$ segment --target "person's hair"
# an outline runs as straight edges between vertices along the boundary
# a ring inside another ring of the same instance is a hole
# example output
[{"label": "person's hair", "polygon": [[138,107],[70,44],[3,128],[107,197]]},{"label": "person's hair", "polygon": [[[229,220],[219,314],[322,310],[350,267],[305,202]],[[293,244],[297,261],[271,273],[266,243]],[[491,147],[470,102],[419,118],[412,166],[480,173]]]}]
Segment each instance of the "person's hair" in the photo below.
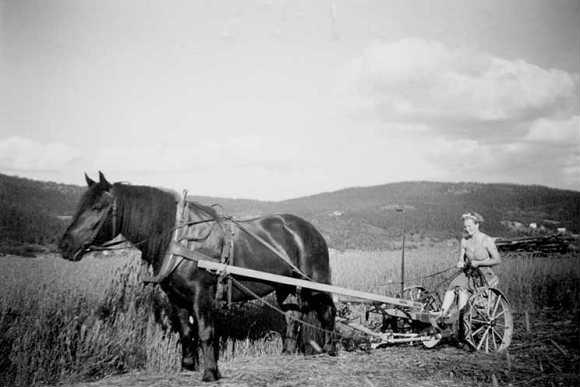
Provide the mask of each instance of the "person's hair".
[{"label": "person's hair", "polygon": [[482,223],[485,221],[484,220],[483,216],[476,212],[467,212],[462,215],[462,219],[464,220],[467,219],[471,219],[476,223]]}]

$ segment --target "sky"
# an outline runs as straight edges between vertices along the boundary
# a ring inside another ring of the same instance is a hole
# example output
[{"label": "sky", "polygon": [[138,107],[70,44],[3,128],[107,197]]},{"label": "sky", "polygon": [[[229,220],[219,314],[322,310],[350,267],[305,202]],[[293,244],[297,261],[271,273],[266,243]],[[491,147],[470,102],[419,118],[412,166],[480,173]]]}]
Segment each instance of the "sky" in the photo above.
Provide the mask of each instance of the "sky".
[{"label": "sky", "polygon": [[73,184],[84,184],[84,171],[94,178],[100,169],[110,180],[187,190],[192,194],[268,200],[280,200],[350,187],[411,180],[499,182],[542,185],[580,191],[580,0],[549,0],[341,1],[335,0],[305,1],[259,0],[252,1],[36,0],[0,0],[0,173]]}]

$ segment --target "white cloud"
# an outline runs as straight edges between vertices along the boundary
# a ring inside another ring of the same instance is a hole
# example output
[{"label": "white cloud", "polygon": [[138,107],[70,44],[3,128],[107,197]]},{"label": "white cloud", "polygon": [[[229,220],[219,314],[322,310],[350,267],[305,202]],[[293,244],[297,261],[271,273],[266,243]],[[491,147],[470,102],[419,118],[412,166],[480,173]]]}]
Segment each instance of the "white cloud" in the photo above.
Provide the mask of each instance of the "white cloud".
[{"label": "white cloud", "polygon": [[524,139],[492,144],[487,144],[476,140],[460,139],[433,139],[431,151],[427,153],[427,158],[440,167],[448,171],[447,178],[453,180],[500,181],[549,185],[563,188],[580,189],[580,116],[575,116],[567,120],[558,120],[540,119],[531,124]]},{"label": "white cloud", "polygon": [[228,138],[199,140],[190,144],[155,145],[137,148],[117,147],[111,147],[100,150],[96,156],[93,164],[96,169],[115,171],[138,171],[150,173],[188,171],[198,171],[202,169],[231,169],[258,166],[262,168],[290,168],[296,161],[296,146],[289,142],[285,142],[281,139],[265,136],[238,136]]},{"label": "white cloud", "polygon": [[69,166],[72,162],[80,157],[80,151],[61,143],[39,143],[23,137],[11,137],[0,140],[0,169],[12,171],[52,171],[61,169]]},{"label": "white cloud", "polygon": [[495,182],[499,181],[549,185],[564,188],[580,189],[580,140],[579,75],[555,69],[545,69],[521,60],[509,60],[460,48],[451,48],[439,42],[416,39],[405,39],[392,43],[375,42],[341,72],[342,83],[339,89],[342,104],[355,124],[381,127],[385,136],[415,145],[415,152],[410,152],[418,165],[430,165],[431,169],[421,168],[425,178]]},{"label": "white cloud", "polygon": [[525,139],[531,142],[554,145],[570,146],[574,147],[578,150],[580,146],[580,116],[576,115],[564,120],[557,120],[541,119],[533,123]]},{"label": "white cloud", "polygon": [[451,131],[451,127],[529,121],[548,115],[559,113],[568,114],[577,112],[578,100],[578,75],[555,69],[544,69],[521,60],[512,61],[463,49],[447,47],[441,43],[419,39],[405,39],[392,43],[372,43],[361,56],[352,61],[342,75],[344,79],[343,91],[347,92],[347,101],[354,100],[354,109],[361,106],[372,106],[377,114],[385,121],[427,122],[433,127],[446,132]]},{"label": "white cloud", "polygon": [[320,183],[319,178],[325,178],[324,174],[317,170],[316,163],[320,157],[319,153],[314,153],[309,144],[303,144],[299,138],[294,141],[272,136],[239,135],[221,139],[213,138],[180,144],[158,145],[131,148],[120,146],[100,150],[92,161],[89,171],[102,170],[110,181],[124,181],[136,184],[159,186],[178,190],[187,189],[193,194],[216,196],[241,197],[265,199],[294,197],[312,193],[312,187]]}]

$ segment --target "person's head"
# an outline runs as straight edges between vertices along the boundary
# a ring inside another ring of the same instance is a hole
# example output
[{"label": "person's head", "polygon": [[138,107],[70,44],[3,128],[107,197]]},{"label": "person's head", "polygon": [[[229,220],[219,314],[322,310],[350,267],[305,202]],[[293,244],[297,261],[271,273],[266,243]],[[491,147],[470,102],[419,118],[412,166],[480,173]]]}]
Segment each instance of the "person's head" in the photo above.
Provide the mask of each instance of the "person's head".
[{"label": "person's head", "polygon": [[484,220],[480,214],[476,212],[468,212],[462,215],[462,217],[465,231],[470,237],[479,232],[479,226]]}]

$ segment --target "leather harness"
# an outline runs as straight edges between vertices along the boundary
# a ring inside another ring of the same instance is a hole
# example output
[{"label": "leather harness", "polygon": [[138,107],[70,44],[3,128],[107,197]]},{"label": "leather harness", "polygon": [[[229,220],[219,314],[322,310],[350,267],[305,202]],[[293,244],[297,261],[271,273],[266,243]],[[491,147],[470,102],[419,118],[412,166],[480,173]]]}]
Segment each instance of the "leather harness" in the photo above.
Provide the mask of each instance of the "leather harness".
[{"label": "leather harness", "polygon": [[[305,279],[313,280],[295,265],[285,251],[278,249],[258,235],[254,234],[238,221],[229,216],[220,216],[216,218],[188,221],[183,221],[187,214],[188,204],[192,202],[187,200],[187,192],[185,189],[182,197],[178,202],[176,210],[176,226],[171,230],[172,234],[171,241],[158,272],[152,276],[148,274],[148,263],[143,260],[143,282],[157,284],[164,282],[177,268],[185,260],[195,262],[199,260],[218,260],[191,247],[192,242],[198,242],[207,239],[212,231],[202,237],[191,237],[187,235],[189,228],[202,223],[218,222],[223,230],[223,240],[220,263],[231,265],[235,265],[235,233],[239,230],[249,235],[283,261],[297,274]],[[232,300],[232,281],[230,277],[223,274],[219,274],[216,297],[219,302],[226,299],[229,307]],[[112,198],[111,215],[113,239],[117,234],[117,226],[118,214],[117,201],[112,192],[107,192]],[[127,242],[124,240],[107,243],[101,246],[90,246],[89,250],[111,250],[112,246]],[[145,242],[145,240],[133,245],[137,246]]]}]

